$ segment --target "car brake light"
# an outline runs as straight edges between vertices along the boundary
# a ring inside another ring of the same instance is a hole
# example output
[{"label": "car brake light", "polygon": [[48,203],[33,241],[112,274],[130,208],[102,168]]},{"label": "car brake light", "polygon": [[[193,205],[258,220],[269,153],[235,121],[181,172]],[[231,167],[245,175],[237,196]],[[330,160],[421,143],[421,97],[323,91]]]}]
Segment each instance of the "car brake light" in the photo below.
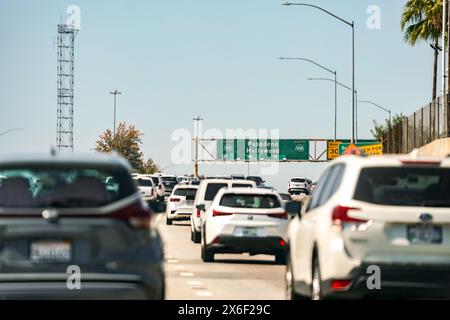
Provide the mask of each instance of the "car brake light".
[{"label": "car brake light", "polygon": [[361,209],[350,207],[342,206],[338,206],[333,209],[332,216],[332,220],[334,225],[340,225],[343,223],[364,223],[368,222],[368,220],[353,218],[349,217],[348,215],[348,211],[351,210],[359,210]]},{"label": "car brake light", "polygon": [[197,218],[200,218],[201,214],[201,210],[199,209],[197,209],[196,214]]},{"label": "car brake light", "polygon": [[180,202],[181,200],[182,199],[176,198],[170,198],[170,202]]},{"label": "car brake light", "polygon": [[441,161],[437,160],[410,160],[404,159],[406,160],[400,160],[400,162],[404,165],[440,165],[441,163]]},{"label": "car brake light", "polygon": [[222,212],[214,210],[213,211],[213,217],[220,216],[226,216],[233,215],[233,213]]},{"label": "car brake light", "polygon": [[269,217],[273,218],[284,219],[288,219],[288,214],[286,211],[281,213],[268,214]]},{"label": "car brake light", "polygon": [[331,288],[334,290],[344,290],[348,289],[351,284],[351,281],[349,280],[332,280],[331,284]]},{"label": "car brake light", "polygon": [[144,229],[149,229],[151,226],[151,209],[146,209],[139,203],[131,205],[109,215],[113,218],[124,220],[131,226],[135,228]]}]

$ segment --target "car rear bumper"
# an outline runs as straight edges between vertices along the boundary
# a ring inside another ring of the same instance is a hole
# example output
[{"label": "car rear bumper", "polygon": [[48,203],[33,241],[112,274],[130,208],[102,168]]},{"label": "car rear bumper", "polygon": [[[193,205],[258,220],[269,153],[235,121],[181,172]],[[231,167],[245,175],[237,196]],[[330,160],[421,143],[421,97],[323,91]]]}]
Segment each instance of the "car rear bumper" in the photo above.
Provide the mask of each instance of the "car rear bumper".
[{"label": "car rear bumper", "polygon": [[306,188],[289,188],[288,191],[288,193],[296,192],[301,193],[309,193],[309,190]]},{"label": "car rear bumper", "polygon": [[350,299],[371,298],[390,298],[394,299],[398,298],[437,299],[450,299],[450,266],[434,267],[435,266],[401,265],[379,265],[380,271],[380,289],[375,288],[369,289],[369,285],[374,283],[374,272],[368,271],[369,264],[354,269],[347,279],[353,281],[348,289],[336,292],[331,289],[331,285],[332,279],[324,281],[322,290],[325,297],[334,298]]},{"label": "car rear bumper", "polygon": [[30,274],[2,273],[0,277],[0,299],[30,299],[34,300],[51,299],[81,299],[85,300],[90,299],[125,300],[136,299],[140,300],[144,299],[159,300],[164,299],[164,278],[162,274],[155,277],[150,281],[139,275],[101,274],[85,274],[81,273],[80,282],[80,287],[75,286],[76,280],[69,274],[36,273]]},{"label": "car rear bumper", "polygon": [[219,242],[208,245],[209,248],[213,248],[215,253],[239,253],[262,254],[273,254],[281,252],[286,252],[287,250],[284,239],[280,237],[242,237],[226,236],[220,237],[220,236],[215,239]]},{"label": "car rear bumper", "polygon": [[173,220],[189,220],[192,214],[192,209],[188,210],[181,210],[183,209],[179,210],[173,211],[168,214],[168,217]]}]

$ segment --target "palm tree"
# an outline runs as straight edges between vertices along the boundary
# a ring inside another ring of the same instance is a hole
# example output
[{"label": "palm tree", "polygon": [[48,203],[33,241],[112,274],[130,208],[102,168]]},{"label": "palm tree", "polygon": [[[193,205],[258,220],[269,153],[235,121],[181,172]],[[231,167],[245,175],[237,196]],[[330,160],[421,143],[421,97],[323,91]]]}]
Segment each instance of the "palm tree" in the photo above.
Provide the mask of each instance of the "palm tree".
[{"label": "palm tree", "polygon": [[434,56],[433,75],[432,98],[433,102],[436,99],[437,85],[438,60],[439,56],[439,42],[442,32],[442,0],[408,0],[405,5],[401,21],[401,29],[405,32],[404,37],[406,42],[413,46],[420,40],[433,42]]}]

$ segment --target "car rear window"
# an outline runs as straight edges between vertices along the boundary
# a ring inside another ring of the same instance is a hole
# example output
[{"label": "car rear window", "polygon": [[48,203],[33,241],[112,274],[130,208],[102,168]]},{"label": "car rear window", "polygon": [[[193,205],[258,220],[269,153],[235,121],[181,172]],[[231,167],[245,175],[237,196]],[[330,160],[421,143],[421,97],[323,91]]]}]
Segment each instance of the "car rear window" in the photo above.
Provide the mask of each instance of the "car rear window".
[{"label": "car rear window", "polygon": [[304,179],[291,179],[291,182],[298,183],[304,183],[307,181]]},{"label": "car rear window", "polygon": [[228,184],[224,183],[211,183],[207,185],[205,193],[205,200],[208,201],[212,201],[220,190],[223,188],[229,187],[228,186]]},{"label": "car rear window", "polygon": [[241,208],[264,209],[272,209],[281,207],[281,204],[277,197],[273,195],[264,195],[242,194],[225,194],[222,198],[220,202],[221,207],[222,206],[236,208]]},{"label": "car rear window", "polygon": [[151,177],[152,180],[155,185],[158,185],[159,184],[159,180],[158,177]]},{"label": "car rear window", "polygon": [[171,182],[175,183],[178,182],[176,178],[177,177],[161,177],[162,181],[165,182]]},{"label": "car rear window", "polygon": [[145,187],[152,187],[153,185],[151,180],[149,179],[135,179],[136,182],[138,186]]},{"label": "car rear window", "polygon": [[193,188],[188,188],[190,189],[184,188],[179,189],[175,190],[174,194],[175,196],[179,196],[186,197],[187,200],[194,200],[197,192],[197,189]]},{"label": "car rear window", "polygon": [[450,207],[450,169],[437,167],[435,168],[411,167],[374,167],[362,169],[360,175],[354,197],[353,199],[382,205],[401,206],[448,207]]},{"label": "car rear window", "polygon": [[27,168],[0,168],[0,172],[2,176],[0,188],[0,207],[12,207],[43,208],[47,207],[60,208],[96,207],[105,205],[122,199],[136,192],[136,187],[129,173],[123,168],[118,169],[87,167],[65,167],[61,166],[43,167],[36,166]]}]

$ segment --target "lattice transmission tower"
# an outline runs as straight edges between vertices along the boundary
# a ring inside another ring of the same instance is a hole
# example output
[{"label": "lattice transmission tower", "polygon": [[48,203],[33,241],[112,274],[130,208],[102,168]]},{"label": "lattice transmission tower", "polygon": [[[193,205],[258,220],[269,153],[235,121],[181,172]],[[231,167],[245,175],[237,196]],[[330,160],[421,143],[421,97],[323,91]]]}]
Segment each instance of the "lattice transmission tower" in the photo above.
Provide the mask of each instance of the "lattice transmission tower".
[{"label": "lattice transmission tower", "polygon": [[74,50],[75,38],[78,32],[72,25],[60,24],[58,26],[57,51],[57,147],[58,151],[63,151],[65,150],[73,152],[74,147],[73,130],[74,106]]}]

